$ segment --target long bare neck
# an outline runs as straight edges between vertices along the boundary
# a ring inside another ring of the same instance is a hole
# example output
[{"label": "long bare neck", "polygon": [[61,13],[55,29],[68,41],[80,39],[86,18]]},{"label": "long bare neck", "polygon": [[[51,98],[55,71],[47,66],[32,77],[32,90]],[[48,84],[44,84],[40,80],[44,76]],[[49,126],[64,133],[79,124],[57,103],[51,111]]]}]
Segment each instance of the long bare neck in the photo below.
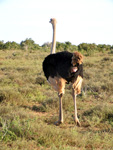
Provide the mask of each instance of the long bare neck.
[{"label": "long bare neck", "polygon": [[53,24],[53,37],[51,50],[51,54],[55,53],[56,49],[56,24]]}]

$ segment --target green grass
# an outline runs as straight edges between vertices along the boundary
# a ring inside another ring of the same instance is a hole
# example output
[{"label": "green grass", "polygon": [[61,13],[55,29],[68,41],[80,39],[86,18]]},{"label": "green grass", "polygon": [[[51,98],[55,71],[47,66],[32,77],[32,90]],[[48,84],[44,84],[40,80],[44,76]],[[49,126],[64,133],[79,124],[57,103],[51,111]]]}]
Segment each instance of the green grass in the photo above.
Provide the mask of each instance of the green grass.
[{"label": "green grass", "polygon": [[28,150],[38,150],[48,149],[57,150],[75,150],[100,149],[104,150],[108,149],[112,149],[113,145],[112,139],[113,135],[113,93],[112,95],[113,87],[113,57],[112,53],[108,52],[98,52],[94,53],[90,56],[84,56],[84,80],[83,85],[82,94],[77,97],[78,114],[82,127],[76,127],[73,120],[74,110],[73,102],[70,87],[70,85],[66,85],[65,95],[63,96],[64,124],[57,126],[54,125],[54,122],[58,120],[58,114],[59,106],[58,95],[51,87],[47,82],[44,76],[42,69],[42,63],[44,59],[49,53],[44,51],[38,51],[9,50],[3,51],[1,49],[0,54],[0,150],[17,150],[21,149]]}]

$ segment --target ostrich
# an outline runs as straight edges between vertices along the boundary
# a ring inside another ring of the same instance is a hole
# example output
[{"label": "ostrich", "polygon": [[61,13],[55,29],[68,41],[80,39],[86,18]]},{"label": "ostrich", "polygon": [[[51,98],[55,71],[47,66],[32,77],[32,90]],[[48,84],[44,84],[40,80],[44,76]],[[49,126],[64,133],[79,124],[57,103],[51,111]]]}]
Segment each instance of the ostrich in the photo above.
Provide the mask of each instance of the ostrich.
[{"label": "ostrich", "polygon": [[62,52],[55,53],[56,39],[56,20],[57,19],[53,18],[49,20],[53,27],[53,39],[52,43],[51,54],[46,57],[43,62],[43,70],[46,77],[49,83],[50,83],[54,90],[55,90],[58,92],[59,102],[59,120],[54,123],[57,125],[63,123],[63,114],[62,101],[62,97],[64,93],[65,85],[67,83],[71,82],[72,86],[72,94],[74,102],[74,107],[75,111],[74,116],[74,120],[76,124],[76,125],[80,126],[81,125],[77,116],[77,109],[76,100],[76,96],[81,93],[81,87],[83,79],[83,56],[78,52],[71,53],[66,51]]}]

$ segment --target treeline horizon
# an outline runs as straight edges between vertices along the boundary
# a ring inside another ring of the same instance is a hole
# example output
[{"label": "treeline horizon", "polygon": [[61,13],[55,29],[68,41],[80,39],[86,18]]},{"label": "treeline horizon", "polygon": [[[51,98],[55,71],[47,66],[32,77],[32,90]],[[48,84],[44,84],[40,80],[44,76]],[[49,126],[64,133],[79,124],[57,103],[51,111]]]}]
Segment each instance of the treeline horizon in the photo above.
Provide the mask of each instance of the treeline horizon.
[{"label": "treeline horizon", "polygon": [[[70,42],[68,41],[64,43],[58,42],[56,42],[56,50],[61,51],[68,51],[68,50],[73,52],[74,51],[84,51],[90,54],[91,53],[95,51],[103,51],[101,52],[108,51],[112,51],[113,53],[113,45],[106,44],[102,44],[88,43],[82,43],[78,45],[74,45]],[[51,43],[48,42],[44,43],[41,47],[40,45],[35,43],[31,38],[26,38],[26,40],[20,42],[20,44],[16,43],[15,41],[11,42],[9,41],[5,43],[3,42],[5,41],[0,41],[0,50],[20,50],[18,49],[27,50],[41,50],[43,47],[43,50],[48,51],[46,50],[50,50],[51,46]]]}]

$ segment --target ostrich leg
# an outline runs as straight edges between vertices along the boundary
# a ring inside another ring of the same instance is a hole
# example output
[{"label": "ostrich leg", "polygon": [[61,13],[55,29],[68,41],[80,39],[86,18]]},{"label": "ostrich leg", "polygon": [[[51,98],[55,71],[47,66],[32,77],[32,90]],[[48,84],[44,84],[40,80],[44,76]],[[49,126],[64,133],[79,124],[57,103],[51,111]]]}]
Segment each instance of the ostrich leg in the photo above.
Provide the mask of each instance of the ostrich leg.
[{"label": "ostrich leg", "polygon": [[63,113],[62,102],[62,98],[63,94],[61,93],[62,94],[58,94],[59,98],[59,120],[55,122],[55,125],[59,125],[59,124],[63,123]]},{"label": "ostrich leg", "polygon": [[74,116],[74,120],[77,126],[81,126],[81,125],[77,116],[77,109],[76,98],[77,94],[76,96],[76,91],[73,87],[72,89],[72,92],[74,104],[75,113]]}]

